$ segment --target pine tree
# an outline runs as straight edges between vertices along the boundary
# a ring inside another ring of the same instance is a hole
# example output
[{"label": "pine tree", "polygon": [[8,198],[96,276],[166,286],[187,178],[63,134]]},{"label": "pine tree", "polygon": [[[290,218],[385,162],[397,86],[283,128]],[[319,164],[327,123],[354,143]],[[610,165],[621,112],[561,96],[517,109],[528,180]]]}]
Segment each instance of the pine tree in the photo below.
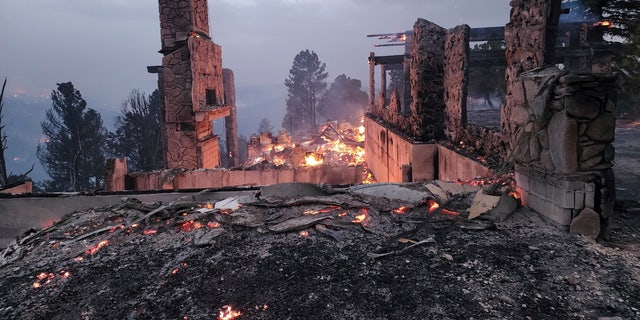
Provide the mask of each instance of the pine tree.
[{"label": "pine tree", "polygon": [[361,81],[357,79],[352,79],[344,74],[337,77],[326,92],[321,101],[321,113],[327,120],[345,120],[355,124],[366,111],[368,104],[368,97],[367,93],[361,90]]},{"label": "pine tree", "polygon": [[127,163],[131,170],[138,171],[149,171],[162,168],[164,167],[162,150],[161,129],[161,109],[158,89],[148,96],[138,90],[132,90],[128,98],[122,103],[121,112],[122,114],[116,118],[116,131],[110,138],[110,144],[115,155],[128,157]]},{"label": "pine tree", "polygon": [[75,89],[71,82],[57,84],[59,88],[51,93],[52,108],[47,110],[45,119],[41,124],[42,130],[48,141],[38,146],[37,155],[39,160],[52,180],[44,184],[49,191],[74,191],[98,189],[101,185],[105,168],[105,147],[107,131],[104,127],[100,114],[96,111],[87,107],[87,103],[82,97],[79,91]]},{"label": "pine tree", "polygon": [[274,128],[271,124],[270,120],[267,118],[262,118],[259,124],[258,131],[258,133],[273,133]]},{"label": "pine tree", "polygon": [[325,81],[329,74],[325,72],[326,65],[320,61],[316,53],[307,49],[297,54],[289,73],[289,77],[284,81],[288,89],[287,110],[283,120],[282,126],[287,129],[293,134],[304,128],[316,129],[316,117],[318,113],[319,102],[327,87],[327,85]]}]

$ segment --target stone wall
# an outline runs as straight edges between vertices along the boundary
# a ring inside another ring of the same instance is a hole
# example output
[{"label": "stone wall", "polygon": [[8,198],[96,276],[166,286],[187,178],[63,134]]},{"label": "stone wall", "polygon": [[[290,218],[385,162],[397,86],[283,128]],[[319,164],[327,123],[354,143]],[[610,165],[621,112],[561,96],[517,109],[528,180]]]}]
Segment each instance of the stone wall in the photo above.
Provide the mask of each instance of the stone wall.
[{"label": "stone wall", "polygon": [[447,30],[425,19],[418,19],[414,25],[410,55],[410,80],[412,101],[411,105],[410,126],[409,130],[416,139],[423,142],[428,142],[432,140],[439,140],[444,138],[445,107],[444,98],[444,44]]},{"label": "stone wall", "polygon": [[229,160],[228,167],[234,167],[239,166],[239,151],[238,138],[237,115],[234,74],[232,70],[225,68],[222,73],[224,90],[224,104],[230,107],[229,115],[225,119],[226,141],[226,148]]},{"label": "stone wall", "polygon": [[223,83],[222,56],[221,47],[211,41],[209,33],[207,0],[181,0],[177,1],[159,0],[163,61],[162,67],[159,71],[159,83],[164,117],[163,132],[166,166],[170,168],[194,169],[199,168],[214,168],[220,165],[219,142],[214,133],[213,120],[230,115],[230,107],[225,105],[225,87]]},{"label": "stone wall", "polygon": [[459,140],[464,126],[467,122],[466,99],[467,101],[467,89],[469,73],[469,47],[470,27],[467,25],[461,25],[447,31],[444,52],[445,56],[444,67],[444,88],[445,110],[446,114],[445,119],[445,133],[448,139],[455,141]]},{"label": "stone wall", "polygon": [[514,108],[523,104],[524,95],[520,87],[516,85],[518,77],[521,73],[544,65],[547,42],[552,42],[555,47],[555,38],[547,39],[547,30],[552,3],[559,0],[512,0],[511,5],[510,22],[505,25],[505,39],[506,47],[505,54],[507,62],[506,78],[507,84],[507,91],[504,108],[502,108],[501,121],[502,130],[509,149],[516,143],[513,139],[520,123],[516,121],[520,119],[514,113]]},{"label": "stone wall", "polygon": [[209,24],[207,2],[206,0],[159,0],[160,10],[159,14],[161,25],[161,38],[163,50],[173,48],[177,46],[177,42],[186,40],[189,33],[196,32],[209,37]]},{"label": "stone wall", "polygon": [[[605,75],[582,73],[563,72],[554,67],[547,67],[526,72],[520,75],[517,84],[518,90],[522,92],[522,104],[513,108],[520,125],[515,137],[514,157],[518,165],[516,169],[518,187],[522,188],[524,201],[537,211],[543,213],[555,212],[554,220],[568,222],[584,208],[593,209],[601,215],[604,237],[609,233],[609,223],[615,199],[615,183],[612,171],[614,156],[613,142],[615,133],[616,84],[615,78]],[[560,191],[555,191],[554,186],[563,186]],[[555,199],[559,193],[562,199]]]}]

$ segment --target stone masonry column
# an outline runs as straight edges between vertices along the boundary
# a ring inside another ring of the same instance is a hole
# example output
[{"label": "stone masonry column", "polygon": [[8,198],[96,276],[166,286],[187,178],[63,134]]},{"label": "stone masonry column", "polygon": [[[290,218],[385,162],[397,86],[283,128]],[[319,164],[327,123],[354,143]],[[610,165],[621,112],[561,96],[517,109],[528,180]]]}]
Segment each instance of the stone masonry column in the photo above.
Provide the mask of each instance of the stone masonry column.
[{"label": "stone masonry column", "polygon": [[225,102],[224,104],[230,107],[230,114],[225,118],[226,140],[226,144],[229,160],[229,167],[235,167],[239,165],[238,154],[239,156],[238,143],[237,112],[235,89],[234,74],[232,70],[224,67],[223,72],[224,98]]},{"label": "stone masonry column", "polygon": [[410,71],[411,93],[412,98],[410,122],[409,129],[416,140],[423,142],[444,139],[445,108],[444,99],[444,48],[446,29],[424,19],[418,19],[414,26],[413,39],[411,46]]}]

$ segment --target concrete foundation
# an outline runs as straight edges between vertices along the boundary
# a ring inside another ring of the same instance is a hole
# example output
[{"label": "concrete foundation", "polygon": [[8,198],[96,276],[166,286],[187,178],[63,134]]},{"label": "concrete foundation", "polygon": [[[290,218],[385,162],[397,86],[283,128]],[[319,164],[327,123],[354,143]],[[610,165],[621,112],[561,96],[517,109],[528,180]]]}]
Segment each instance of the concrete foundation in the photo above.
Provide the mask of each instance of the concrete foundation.
[{"label": "concrete foundation", "polygon": [[560,225],[568,228],[573,218],[584,208],[596,208],[596,183],[597,177],[590,175],[577,175],[569,176],[555,175],[545,171],[517,164],[515,172],[517,184],[517,190],[521,196],[522,204],[532,209]]}]

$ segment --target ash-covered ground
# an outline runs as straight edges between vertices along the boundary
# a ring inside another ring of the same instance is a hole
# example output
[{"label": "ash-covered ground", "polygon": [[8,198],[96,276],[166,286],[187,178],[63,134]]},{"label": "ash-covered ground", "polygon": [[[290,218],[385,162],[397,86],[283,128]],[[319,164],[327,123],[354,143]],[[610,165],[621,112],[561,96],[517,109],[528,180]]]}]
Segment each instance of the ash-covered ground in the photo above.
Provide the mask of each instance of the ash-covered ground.
[{"label": "ash-covered ground", "polygon": [[[384,188],[376,195],[355,193],[350,190],[297,190],[232,199],[219,207],[187,199],[169,204],[144,204],[128,198],[118,205],[71,213],[50,228],[29,233],[0,255],[0,319],[218,319],[227,307],[239,313],[238,319],[640,319],[640,209],[637,201],[638,189],[637,149],[638,129],[633,127],[617,137],[618,201],[611,242],[599,242],[557,228],[526,208],[519,208],[504,221],[480,218],[471,221],[467,219],[471,198],[477,189],[447,187],[447,199],[443,199],[422,184],[404,185],[399,197],[395,187]],[[435,200],[443,206],[436,208],[427,199]],[[236,207],[236,200],[245,204]]]}]

